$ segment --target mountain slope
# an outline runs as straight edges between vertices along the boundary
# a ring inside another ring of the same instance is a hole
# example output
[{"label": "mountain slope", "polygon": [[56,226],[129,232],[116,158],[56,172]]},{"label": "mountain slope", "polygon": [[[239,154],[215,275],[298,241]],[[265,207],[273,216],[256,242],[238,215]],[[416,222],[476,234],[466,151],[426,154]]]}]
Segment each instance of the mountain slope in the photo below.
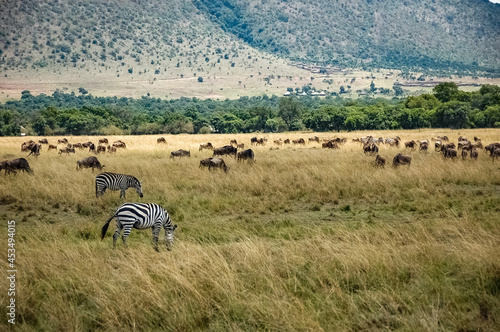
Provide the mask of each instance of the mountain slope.
[{"label": "mountain slope", "polygon": [[440,69],[500,69],[500,7],[485,0],[460,0],[456,1],[440,0],[314,0],[194,0],[195,5],[221,27],[246,41],[253,46],[298,60],[352,66],[388,67],[392,68],[413,67]]}]

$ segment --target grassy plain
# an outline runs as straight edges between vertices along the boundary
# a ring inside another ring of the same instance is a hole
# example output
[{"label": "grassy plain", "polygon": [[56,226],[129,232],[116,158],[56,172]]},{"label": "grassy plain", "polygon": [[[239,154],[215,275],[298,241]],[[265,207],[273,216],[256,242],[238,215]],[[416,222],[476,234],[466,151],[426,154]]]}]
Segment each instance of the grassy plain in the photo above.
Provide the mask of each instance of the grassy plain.
[{"label": "grassy plain", "polygon": [[[199,160],[211,156],[209,151],[198,151],[198,144],[208,142],[221,147],[234,138],[249,146],[251,134],[165,136],[167,145],[157,145],[155,136],[137,136],[107,137],[126,141],[128,148],[113,155],[98,155],[106,171],[132,174],[143,181],[144,198],[140,198],[131,188],[127,193],[127,202],[154,202],[166,207],[178,227],[173,251],[167,252],[163,245],[158,254],[153,250],[150,231],[132,231],[127,250],[119,241],[116,249],[112,249],[113,224],[104,241],[100,241],[100,228],[122,202],[118,192],[108,192],[100,199],[95,198],[94,175],[91,170],[75,171],[76,160],[89,156],[87,151],[64,157],[44,148],[40,157],[28,159],[35,175],[0,176],[0,215],[5,229],[7,220],[16,219],[16,260],[17,268],[16,295],[17,329],[27,331],[37,330],[92,331],[156,330],[187,331],[253,331],[257,330],[304,331],[400,330],[405,331],[495,331],[500,324],[500,162],[494,162],[481,150],[478,161],[444,160],[438,152],[405,151],[413,157],[412,167],[373,167],[374,156],[363,155],[360,144],[351,142],[351,138],[369,135],[391,137],[398,135],[404,140],[429,138],[446,134],[455,143],[459,135],[480,136],[485,143],[500,142],[500,129],[477,130],[429,130],[339,133],[350,140],[339,150],[322,150],[318,143],[274,149],[272,139],[309,137],[315,133],[265,134],[270,139],[266,147],[254,147],[256,164],[238,163],[232,158],[224,158],[230,167],[229,174],[198,168]],[[0,160],[24,157],[19,145],[28,138],[5,138],[0,138]],[[169,152],[181,148],[191,150],[191,158],[171,160]],[[382,146],[379,153],[392,162],[392,157],[403,150]],[[7,303],[7,280],[1,278],[1,304]],[[69,137],[70,142],[97,141],[97,137]],[[6,328],[6,306],[2,304],[0,328]],[[321,138],[334,137],[337,133],[317,133]],[[7,271],[6,260],[2,258],[1,269]],[[58,138],[49,137],[50,144]]]}]

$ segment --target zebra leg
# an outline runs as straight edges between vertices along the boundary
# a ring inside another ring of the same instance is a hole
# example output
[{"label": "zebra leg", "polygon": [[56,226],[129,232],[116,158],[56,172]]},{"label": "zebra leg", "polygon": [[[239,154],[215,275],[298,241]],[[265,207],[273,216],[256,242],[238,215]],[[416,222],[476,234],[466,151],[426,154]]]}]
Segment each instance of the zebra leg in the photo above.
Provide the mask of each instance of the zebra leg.
[{"label": "zebra leg", "polygon": [[161,227],[161,226],[156,225],[152,227],[153,239],[154,248],[158,253],[159,251],[158,246],[159,234]]},{"label": "zebra leg", "polygon": [[122,198],[125,199],[125,189],[121,189],[120,196],[120,198],[124,197]]},{"label": "zebra leg", "polygon": [[130,233],[132,229],[132,226],[128,226],[124,228],[124,232],[122,236],[122,240],[125,247],[127,247],[127,240]]},{"label": "zebra leg", "polygon": [[123,229],[122,225],[119,223],[117,223],[117,228],[113,236],[113,248],[116,248],[116,242],[121,233]]}]

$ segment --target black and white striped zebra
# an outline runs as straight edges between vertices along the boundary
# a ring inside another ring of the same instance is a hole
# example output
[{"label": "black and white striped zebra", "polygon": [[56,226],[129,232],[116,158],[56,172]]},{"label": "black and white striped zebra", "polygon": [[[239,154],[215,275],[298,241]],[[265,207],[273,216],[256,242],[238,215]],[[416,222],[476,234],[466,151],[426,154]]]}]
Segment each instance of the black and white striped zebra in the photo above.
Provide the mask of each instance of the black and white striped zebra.
[{"label": "black and white striped zebra", "polygon": [[129,188],[135,188],[137,193],[141,197],[143,197],[141,182],[135,177],[130,175],[112,173],[108,172],[104,172],[96,176],[95,184],[96,188],[96,197],[103,195],[106,189],[115,190],[113,191],[120,190],[120,199],[122,196],[125,200],[125,191]]},{"label": "black and white striped zebra", "polygon": [[116,217],[117,228],[113,236],[113,247],[116,247],[116,242],[122,231],[123,231],[122,239],[126,248],[127,244],[127,239],[132,229],[132,228],[143,229],[152,228],[154,247],[157,252],[158,250],[158,245],[159,233],[162,227],[165,229],[165,242],[167,250],[171,250],[174,240],[174,232],[178,225],[172,225],[170,217],[166,210],[159,205],[154,203],[123,203],[107,221],[102,228],[101,233],[101,240],[104,238],[111,220]]}]

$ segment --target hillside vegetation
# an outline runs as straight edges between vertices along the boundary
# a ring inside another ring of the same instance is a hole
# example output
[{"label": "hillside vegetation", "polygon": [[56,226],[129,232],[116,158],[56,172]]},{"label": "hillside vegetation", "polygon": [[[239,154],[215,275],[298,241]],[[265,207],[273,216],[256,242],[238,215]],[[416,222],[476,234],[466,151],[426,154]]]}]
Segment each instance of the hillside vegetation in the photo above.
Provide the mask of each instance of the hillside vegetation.
[{"label": "hillside vegetation", "polygon": [[[379,153],[389,160],[400,151],[413,157],[411,166],[378,168],[373,167],[374,157],[363,154],[361,145],[350,140],[368,134],[378,137],[400,136],[403,141],[445,135],[456,143],[459,136],[480,137],[484,145],[499,141],[500,129],[442,130],[380,131],[341,133],[349,141],[338,150],[323,150],[318,143],[270,150],[269,146],[252,146],[256,157],[255,164],[239,163],[233,158],[224,157],[231,170],[227,173],[199,168],[199,161],[212,155],[210,151],[198,151],[199,144],[210,141],[218,148],[233,139],[250,146],[250,134],[212,135],[165,135],[167,145],[156,144],[157,136],[107,136],[111,143],[119,138],[127,143],[127,149],[98,155],[106,170],[135,175],[143,184],[144,198],[139,198],[132,188],[127,193],[127,202],[153,202],[164,206],[178,226],[173,251],[167,252],[162,244],[159,254],[153,250],[150,230],[132,230],[127,250],[120,241],[113,250],[111,234],[100,240],[101,227],[123,201],[113,190],[97,200],[94,185],[95,174],[89,169],[75,171],[76,160],[89,156],[88,150],[77,150],[75,155],[60,156],[44,147],[40,156],[27,158],[35,174],[0,175],[0,218],[16,221],[16,329],[23,331],[153,331],[158,330],[181,331],[346,331],[363,330],[444,331],[497,331],[500,323],[500,282],[499,163],[480,150],[479,160],[445,160],[440,153],[412,151],[381,145]],[[22,141],[37,137],[0,137],[0,160],[27,156],[19,150]],[[269,140],[305,138],[316,134],[322,138],[332,137],[334,133],[281,133],[266,135]],[[182,148],[191,151],[191,158],[169,159],[170,152]],[[97,141],[97,137],[72,136],[69,143]],[[8,303],[7,291],[0,292],[0,302]],[[7,290],[7,278],[1,278],[0,289]],[[0,330],[7,330],[7,319],[1,319]],[[6,305],[1,305],[0,315],[6,317]],[[49,143],[55,144],[60,137],[49,137]],[[4,258],[0,266],[5,272],[8,268]]]},{"label": "hillside vegetation", "polygon": [[498,73],[499,67],[498,45],[500,45],[500,6],[485,1],[465,0],[451,2],[442,0],[408,1],[373,1],[369,0],[341,1],[276,0],[256,1],[243,0],[221,1],[194,0],[190,1],[106,1],[96,0],[79,2],[63,0],[59,1],[3,1],[0,5],[0,69],[32,71],[45,68],[57,73],[71,66],[83,73],[107,72],[130,78],[148,73],[157,78],[185,75],[193,76],[236,73],[238,68],[245,71],[283,65],[276,56],[288,59],[343,67],[386,68],[417,68],[490,73]]}]

